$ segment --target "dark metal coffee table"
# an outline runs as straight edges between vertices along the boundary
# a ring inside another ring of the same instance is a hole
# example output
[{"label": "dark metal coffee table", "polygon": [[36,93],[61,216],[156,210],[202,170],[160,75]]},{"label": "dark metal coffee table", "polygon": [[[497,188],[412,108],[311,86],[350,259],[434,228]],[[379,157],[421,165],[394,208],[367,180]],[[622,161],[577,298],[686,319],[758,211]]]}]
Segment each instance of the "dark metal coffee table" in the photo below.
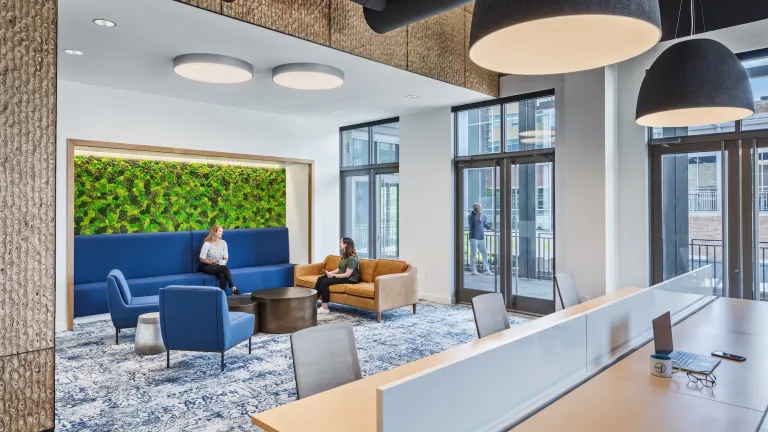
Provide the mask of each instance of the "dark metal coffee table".
[{"label": "dark metal coffee table", "polygon": [[258,318],[260,331],[267,333],[291,333],[317,325],[317,291],[309,288],[294,287],[261,290],[251,293],[252,300],[258,303],[259,313]]},{"label": "dark metal coffee table", "polygon": [[252,299],[250,294],[243,294],[239,295],[227,296],[228,310],[231,312],[243,312],[255,315],[253,335],[258,334],[260,329],[259,318],[259,310],[258,303]]}]

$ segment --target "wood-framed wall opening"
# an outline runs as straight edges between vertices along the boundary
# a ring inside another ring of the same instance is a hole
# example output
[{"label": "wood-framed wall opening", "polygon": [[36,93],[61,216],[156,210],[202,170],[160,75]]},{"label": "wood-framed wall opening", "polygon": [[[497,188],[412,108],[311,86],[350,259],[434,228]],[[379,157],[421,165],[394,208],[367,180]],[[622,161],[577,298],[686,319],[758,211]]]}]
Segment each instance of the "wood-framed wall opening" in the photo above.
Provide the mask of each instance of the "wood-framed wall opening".
[{"label": "wood-framed wall opening", "polygon": [[113,155],[121,153],[127,155],[141,155],[150,160],[154,154],[159,160],[164,156],[183,158],[199,158],[196,162],[203,163],[213,161],[220,163],[243,161],[273,163],[288,165],[304,165],[307,169],[308,189],[307,202],[307,237],[308,263],[313,262],[313,239],[314,217],[313,205],[314,187],[314,161],[310,160],[269,156],[167,147],[73,139],[67,139],[66,170],[67,187],[66,244],[67,257],[66,264],[66,306],[67,330],[73,330],[74,324],[74,163],[76,150],[99,152],[109,152]]}]

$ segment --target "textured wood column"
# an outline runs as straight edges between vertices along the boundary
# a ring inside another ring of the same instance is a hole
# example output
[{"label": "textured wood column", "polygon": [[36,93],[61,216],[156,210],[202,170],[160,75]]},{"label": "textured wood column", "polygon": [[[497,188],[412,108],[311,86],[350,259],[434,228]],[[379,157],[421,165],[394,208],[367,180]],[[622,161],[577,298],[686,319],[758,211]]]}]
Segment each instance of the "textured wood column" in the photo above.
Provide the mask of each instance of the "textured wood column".
[{"label": "textured wood column", "polygon": [[54,428],[54,351],[55,259],[56,54],[57,30],[57,0],[0,0],[0,431],[37,431]]}]

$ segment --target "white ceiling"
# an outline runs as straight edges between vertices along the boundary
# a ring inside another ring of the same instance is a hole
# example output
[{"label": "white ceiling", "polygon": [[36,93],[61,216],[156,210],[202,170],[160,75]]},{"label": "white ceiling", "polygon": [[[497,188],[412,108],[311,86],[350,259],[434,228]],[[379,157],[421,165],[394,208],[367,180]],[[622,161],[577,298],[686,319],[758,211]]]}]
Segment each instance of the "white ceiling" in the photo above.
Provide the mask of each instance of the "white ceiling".
[{"label": "white ceiling", "polygon": [[[59,0],[59,79],[241,108],[318,119],[341,125],[380,119],[432,108],[452,106],[490,99],[486,95],[415,74],[179,3],[172,0]],[[255,78],[245,84],[219,85],[198,83],[176,76],[172,69],[172,58],[184,53],[216,53],[237,57],[254,64]],[[346,76],[345,84],[337,89],[318,92],[292,90],[277,86],[271,80],[271,70],[274,66],[293,62],[315,62],[328,64],[342,69]],[[91,23],[94,18],[105,18],[116,22],[118,27],[104,28]],[[85,52],[84,56],[73,56],[62,53],[64,49],[75,49]],[[407,99],[407,94],[418,94],[419,99]]]}]

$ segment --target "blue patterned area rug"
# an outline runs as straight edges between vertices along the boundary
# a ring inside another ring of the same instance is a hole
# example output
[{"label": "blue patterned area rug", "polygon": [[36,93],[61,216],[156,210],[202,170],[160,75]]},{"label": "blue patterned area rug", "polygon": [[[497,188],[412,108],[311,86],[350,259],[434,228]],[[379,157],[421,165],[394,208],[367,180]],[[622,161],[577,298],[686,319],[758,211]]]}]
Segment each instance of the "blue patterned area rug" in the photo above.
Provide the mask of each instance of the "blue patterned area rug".
[{"label": "blue patterned area rug", "polygon": [[[254,335],[252,354],[248,355],[247,342],[234,347],[225,354],[226,370],[220,373],[220,357],[218,353],[171,352],[171,369],[166,369],[165,354],[142,357],[134,354],[134,329],[121,331],[120,345],[114,345],[114,328],[109,320],[75,325],[75,331],[57,333],[56,338],[56,431],[217,431],[256,430],[250,421],[250,415],[294,401],[296,396],[289,335]],[[349,321],[354,325],[356,342],[363,376],[372,375],[473,340],[476,334],[471,306],[451,306],[422,302],[414,316],[410,307],[384,312],[381,325],[376,322],[374,313],[355,308],[331,304],[332,314],[319,316],[319,325]],[[526,318],[510,316],[510,323],[514,325],[526,322]]]}]

